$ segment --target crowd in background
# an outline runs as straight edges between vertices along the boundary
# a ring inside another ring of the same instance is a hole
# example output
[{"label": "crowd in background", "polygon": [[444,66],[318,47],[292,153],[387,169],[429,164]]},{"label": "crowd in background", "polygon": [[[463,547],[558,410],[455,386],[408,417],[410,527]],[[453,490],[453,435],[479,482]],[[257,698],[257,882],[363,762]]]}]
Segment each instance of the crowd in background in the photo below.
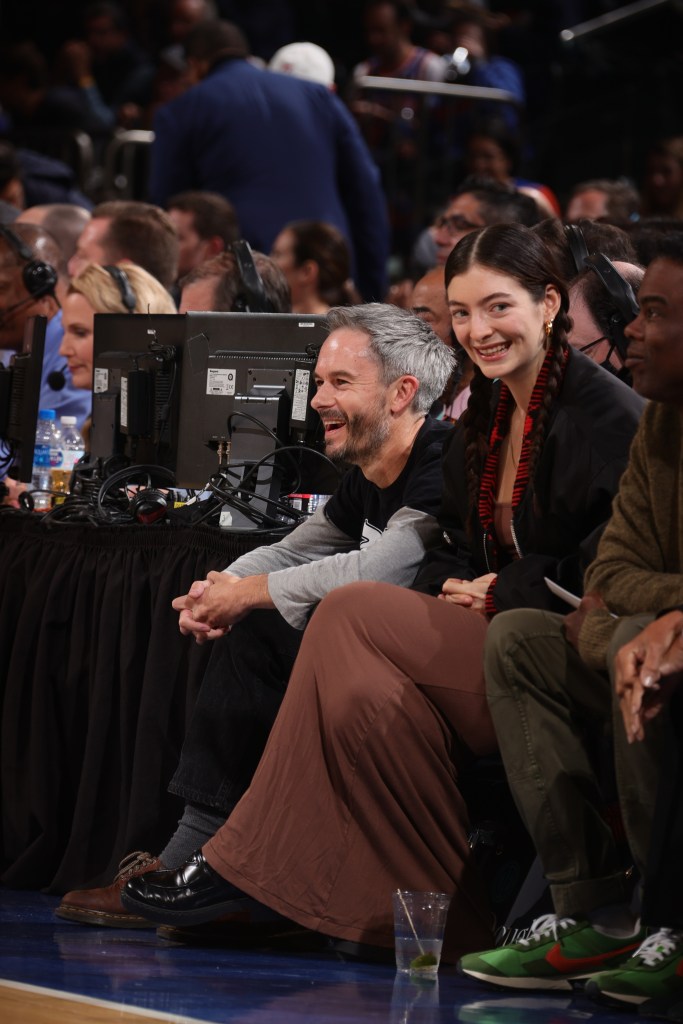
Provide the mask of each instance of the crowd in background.
[{"label": "crowd in background", "polygon": [[[145,157],[122,192],[120,179],[107,174],[107,148],[122,130],[157,130],[164,159],[170,154],[158,113],[196,84],[203,73],[184,48],[188,37],[204,20],[226,18],[243,31],[249,62],[326,82],[355,120],[380,172],[391,227],[388,254],[377,235],[367,241],[393,277],[417,276],[412,247],[423,229],[438,216],[467,173],[484,174],[512,187],[531,189],[544,214],[567,212],[578,182],[606,179],[633,189],[629,206],[582,216],[606,216],[621,223],[639,215],[679,216],[683,200],[682,141],[664,142],[681,134],[677,15],[672,6],[563,43],[560,31],[624,6],[607,1],[522,4],[422,0],[312,4],[283,0],[240,3],[229,0],[106,0],[57,11],[48,3],[34,8],[30,19],[20,10],[3,8],[2,61],[0,65],[0,132],[7,141],[0,153],[0,198],[18,207],[58,201],[83,204],[117,198],[160,201],[163,192],[152,154],[151,178]],[[503,89],[509,103],[370,91],[359,86],[361,75]],[[83,132],[92,144],[92,162],[84,171],[78,145],[65,142]],[[298,196],[276,230],[291,220],[324,218],[302,209]],[[249,238],[252,217],[241,216],[243,234],[258,248],[270,247],[274,236]],[[336,211],[330,220],[342,229],[359,255],[353,228]],[[282,56],[282,47],[303,40],[312,45]],[[643,68],[639,56],[650,46],[657,62]],[[233,181],[222,192],[235,203]],[[201,153],[187,153],[187,164],[201,160]],[[258,136],[247,138],[249,151],[258,146]],[[318,137],[320,148],[337,143]],[[279,167],[287,191],[286,164]],[[291,136],[292,155],[300,146]],[[194,179],[188,187],[207,187]]]}]

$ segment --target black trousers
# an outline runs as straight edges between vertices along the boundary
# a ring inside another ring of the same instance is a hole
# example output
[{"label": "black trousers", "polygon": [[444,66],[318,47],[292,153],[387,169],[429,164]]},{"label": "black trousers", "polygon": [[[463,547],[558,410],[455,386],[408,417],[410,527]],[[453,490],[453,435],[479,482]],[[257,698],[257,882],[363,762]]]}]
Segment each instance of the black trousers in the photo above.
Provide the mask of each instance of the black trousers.
[{"label": "black trousers", "polygon": [[213,642],[213,649],[201,686],[182,750],[179,764],[168,789],[188,802],[212,808],[228,816],[251,782],[282,701],[303,634],[292,627],[275,610],[256,610],[234,626],[227,635]]}]

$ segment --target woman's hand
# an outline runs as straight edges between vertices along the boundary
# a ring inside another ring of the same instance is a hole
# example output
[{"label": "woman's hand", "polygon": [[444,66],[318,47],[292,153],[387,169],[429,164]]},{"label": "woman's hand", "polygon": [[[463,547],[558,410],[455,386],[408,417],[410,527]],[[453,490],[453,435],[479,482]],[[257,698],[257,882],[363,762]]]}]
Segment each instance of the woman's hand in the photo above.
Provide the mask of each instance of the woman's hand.
[{"label": "woman's hand", "polygon": [[453,578],[447,579],[443,585],[439,598],[464,607],[468,607],[475,611],[485,614],[485,600],[488,589],[497,576],[493,572],[472,580],[464,580]]}]

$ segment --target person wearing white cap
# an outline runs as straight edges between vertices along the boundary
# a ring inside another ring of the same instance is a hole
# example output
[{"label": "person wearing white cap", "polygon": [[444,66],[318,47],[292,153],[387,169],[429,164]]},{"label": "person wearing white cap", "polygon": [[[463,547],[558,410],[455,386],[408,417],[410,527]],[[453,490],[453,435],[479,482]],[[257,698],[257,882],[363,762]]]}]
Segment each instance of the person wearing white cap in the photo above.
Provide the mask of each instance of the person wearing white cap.
[{"label": "person wearing white cap", "polygon": [[278,49],[271,59],[268,66],[271,71],[279,72],[322,84],[331,89],[335,89],[335,67],[332,59],[325,49],[312,42],[292,42]]}]

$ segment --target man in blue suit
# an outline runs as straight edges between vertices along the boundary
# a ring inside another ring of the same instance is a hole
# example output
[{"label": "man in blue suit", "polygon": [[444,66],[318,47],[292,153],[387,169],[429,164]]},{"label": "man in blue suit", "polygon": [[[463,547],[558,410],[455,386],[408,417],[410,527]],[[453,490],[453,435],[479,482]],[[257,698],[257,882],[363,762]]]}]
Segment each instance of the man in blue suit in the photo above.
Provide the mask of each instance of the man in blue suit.
[{"label": "man in blue suit", "polygon": [[385,200],[378,173],[351,114],[335,94],[321,85],[258,68],[249,62],[246,39],[232,23],[211,21],[198,24],[186,41],[187,58],[198,80],[195,86],[159,109],[154,122],[155,139],[151,152],[150,200],[163,206],[172,195],[192,188],[221,193],[233,203],[245,237],[257,249],[268,252],[277,234],[290,221],[298,219],[324,220],[338,227],[350,242],[355,258],[355,280],[365,300],[380,300],[385,296],[389,234]]}]

